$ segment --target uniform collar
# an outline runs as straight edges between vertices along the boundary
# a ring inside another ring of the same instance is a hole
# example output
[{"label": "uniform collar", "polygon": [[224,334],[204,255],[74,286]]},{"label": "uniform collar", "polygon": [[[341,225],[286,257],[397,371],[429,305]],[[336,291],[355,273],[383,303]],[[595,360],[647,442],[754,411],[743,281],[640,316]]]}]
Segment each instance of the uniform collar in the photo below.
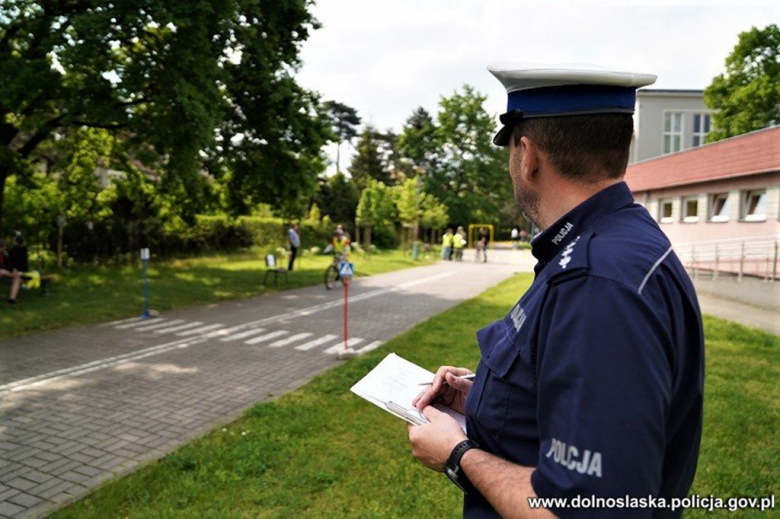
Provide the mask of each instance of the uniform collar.
[{"label": "uniform collar", "polygon": [[544,266],[560,252],[570,241],[583,232],[592,228],[597,221],[604,217],[633,202],[632,193],[625,182],[621,182],[606,188],[592,196],[573,209],[532,240],[532,254],[540,263],[540,267]]}]

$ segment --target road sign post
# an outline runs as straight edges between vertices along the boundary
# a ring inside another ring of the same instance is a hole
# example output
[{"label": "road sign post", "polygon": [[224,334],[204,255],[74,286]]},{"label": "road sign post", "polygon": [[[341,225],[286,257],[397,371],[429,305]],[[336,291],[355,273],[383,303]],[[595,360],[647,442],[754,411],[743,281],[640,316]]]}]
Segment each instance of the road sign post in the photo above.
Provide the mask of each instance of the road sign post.
[{"label": "road sign post", "polygon": [[148,274],[147,270],[150,257],[150,248],[144,248],[140,250],[140,257],[142,262],[143,282],[143,287],[144,309],[141,317],[144,319],[149,319],[152,315],[149,306],[149,287]]},{"label": "road sign post", "polygon": [[344,260],[339,263],[339,276],[343,282],[344,290],[344,347],[338,354],[338,358],[342,359],[349,358],[356,356],[357,354],[355,350],[349,347],[348,340],[348,309],[349,287],[351,279],[354,274],[354,264],[348,261],[348,256],[346,255]]}]

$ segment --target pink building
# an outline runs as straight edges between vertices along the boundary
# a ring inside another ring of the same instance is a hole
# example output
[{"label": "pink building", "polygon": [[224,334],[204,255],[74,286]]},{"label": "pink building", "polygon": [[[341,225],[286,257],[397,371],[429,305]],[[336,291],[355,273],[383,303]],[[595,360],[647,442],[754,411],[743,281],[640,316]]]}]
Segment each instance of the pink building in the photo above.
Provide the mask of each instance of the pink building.
[{"label": "pink building", "polygon": [[778,241],[780,237],[780,127],[772,127],[729,139],[632,164],[628,168],[626,179],[638,203],[645,205],[675,246],[678,254],[689,267],[697,269],[729,271],[774,278],[778,275]]}]

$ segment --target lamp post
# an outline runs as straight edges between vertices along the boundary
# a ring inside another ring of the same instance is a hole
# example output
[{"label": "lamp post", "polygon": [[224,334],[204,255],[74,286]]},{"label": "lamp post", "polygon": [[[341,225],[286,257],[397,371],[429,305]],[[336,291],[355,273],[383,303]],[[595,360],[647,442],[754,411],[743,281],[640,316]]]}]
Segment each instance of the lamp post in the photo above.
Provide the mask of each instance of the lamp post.
[{"label": "lamp post", "polygon": [[424,172],[423,168],[419,167],[416,170],[416,185],[415,208],[415,218],[413,232],[412,259],[417,262],[419,255],[419,232],[420,210],[420,199],[422,179],[422,175]]}]

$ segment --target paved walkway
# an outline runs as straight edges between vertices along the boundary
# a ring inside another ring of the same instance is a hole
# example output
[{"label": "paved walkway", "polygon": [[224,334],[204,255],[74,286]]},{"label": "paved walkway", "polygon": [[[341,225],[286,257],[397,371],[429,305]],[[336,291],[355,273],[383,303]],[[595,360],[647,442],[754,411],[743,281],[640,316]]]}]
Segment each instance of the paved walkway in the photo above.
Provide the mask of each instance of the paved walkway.
[{"label": "paved walkway", "polygon": [[699,294],[698,299],[703,313],[708,314],[749,326],[755,327],[776,335],[780,335],[780,317],[775,310],[763,307],[749,305],[738,301],[724,299],[710,295]]},{"label": "paved walkway", "polygon": [[[0,342],[0,517],[38,516],[81,497],[107,480],[126,473],[231,420],[255,403],[291,390],[338,363],[335,353],[342,347],[342,293],[318,286],[270,294],[251,299],[168,313],[148,322],[133,318],[97,326],[74,328]],[[532,264],[528,252],[494,256],[494,262],[483,264],[447,262],[355,280],[351,288],[350,343],[356,349],[371,350],[418,323],[474,295]]]}]

